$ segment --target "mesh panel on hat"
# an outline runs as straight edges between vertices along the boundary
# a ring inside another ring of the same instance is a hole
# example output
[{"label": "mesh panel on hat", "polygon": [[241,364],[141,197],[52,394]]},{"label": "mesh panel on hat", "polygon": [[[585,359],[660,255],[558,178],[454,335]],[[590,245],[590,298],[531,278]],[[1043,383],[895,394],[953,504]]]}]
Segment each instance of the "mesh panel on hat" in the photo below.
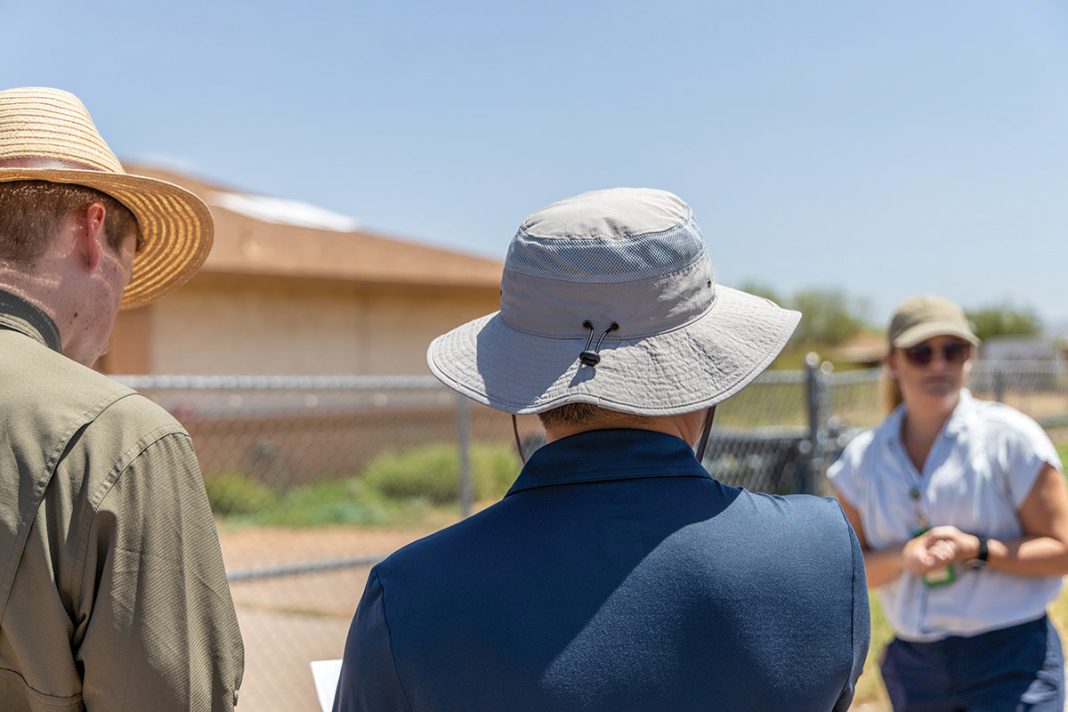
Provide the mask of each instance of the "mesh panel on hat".
[{"label": "mesh panel on hat", "polygon": [[621,238],[538,237],[519,231],[509,247],[505,269],[532,277],[579,282],[617,283],[660,276],[680,270],[692,264],[704,254],[704,243],[697,225],[691,220],[664,231],[637,235]]}]

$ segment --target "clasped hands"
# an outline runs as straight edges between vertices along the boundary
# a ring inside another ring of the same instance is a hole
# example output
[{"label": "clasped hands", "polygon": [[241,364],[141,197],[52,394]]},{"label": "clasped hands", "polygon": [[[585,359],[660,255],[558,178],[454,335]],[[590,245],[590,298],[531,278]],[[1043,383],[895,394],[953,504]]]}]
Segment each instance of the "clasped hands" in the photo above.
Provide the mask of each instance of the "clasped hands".
[{"label": "clasped hands", "polygon": [[918,535],[906,543],[902,552],[905,569],[911,574],[919,576],[944,567],[953,562],[962,562],[978,557],[980,544],[979,537],[962,531],[951,525],[942,525],[930,529]]}]

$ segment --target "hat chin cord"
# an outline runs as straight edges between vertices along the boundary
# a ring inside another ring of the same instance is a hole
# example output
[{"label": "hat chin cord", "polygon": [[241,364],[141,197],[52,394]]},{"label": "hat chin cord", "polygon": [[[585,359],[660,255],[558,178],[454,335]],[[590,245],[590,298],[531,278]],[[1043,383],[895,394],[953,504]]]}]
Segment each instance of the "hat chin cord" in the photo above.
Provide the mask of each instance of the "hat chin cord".
[{"label": "hat chin cord", "polygon": [[703,461],[709,438],[711,429],[715,416],[716,406],[714,405],[707,409],[702,427],[702,432],[695,454],[699,464],[703,465]]},{"label": "hat chin cord", "polygon": [[[612,322],[608,328],[602,333],[593,347],[593,341],[595,334],[595,328],[591,320],[584,320],[582,326],[589,331],[589,336],[585,347],[579,357],[581,364],[588,367],[596,367],[600,362],[601,358],[599,352],[607,335],[621,328],[617,322]],[[523,465],[528,461],[524,452],[518,429],[517,418],[512,413],[513,432],[518,453]]]},{"label": "hat chin cord", "polygon": [[[695,453],[698,463],[703,465],[703,461],[716,411],[716,405],[709,407],[704,417],[701,435]],[[518,430],[517,418],[515,414],[511,414],[511,418],[513,427],[513,432],[518,453],[522,464],[526,464],[527,460]]]},{"label": "hat chin cord", "polygon": [[522,464],[526,464],[527,460],[526,456],[524,452],[518,429],[516,414],[511,414],[511,417],[516,446]]},{"label": "hat chin cord", "polygon": [[611,333],[620,328],[618,322],[612,322],[610,326],[603,332],[597,342],[595,347],[591,349],[595,333],[594,326],[591,321],[587,320],[583,322],[583,328],[588,329],[590,331],[587,343],[585,349],[581,352],[579,357],[580,361],[584,366],[593,367],[597,366],[600,362],[601,358],[599,352],[605,338]]}]

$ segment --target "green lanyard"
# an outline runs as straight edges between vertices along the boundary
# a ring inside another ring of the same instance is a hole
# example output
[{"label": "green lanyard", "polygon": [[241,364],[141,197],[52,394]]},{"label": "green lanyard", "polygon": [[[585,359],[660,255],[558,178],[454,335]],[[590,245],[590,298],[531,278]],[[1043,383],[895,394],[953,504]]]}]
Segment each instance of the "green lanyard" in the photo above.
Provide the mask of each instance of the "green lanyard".
[{"label": "green lanyard", "polygon": [[[922,581],[928,588],[936,588],[951,584],[956,580],[955,569],[951,563],[946,566],[923,574]],[[909,492],[909,497],[912,502],[920,528],[914,533],[913,537],[919,536],[929,530],[930,526],[926,513],[920,505],[922,494],[919,488],[913,484]]]}]

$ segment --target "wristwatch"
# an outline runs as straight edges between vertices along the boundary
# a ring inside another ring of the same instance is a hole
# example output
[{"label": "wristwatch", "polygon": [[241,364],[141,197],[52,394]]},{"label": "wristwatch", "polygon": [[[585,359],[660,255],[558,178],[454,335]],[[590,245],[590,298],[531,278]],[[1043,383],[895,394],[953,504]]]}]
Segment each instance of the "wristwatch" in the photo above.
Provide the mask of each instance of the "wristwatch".
[{"label": "wristwatch", "polygon": [[983,569],[987,566],[989,554],[988,539],[985,535],[976,534],[979,544],[978,552],[976,558],[965,561],[964,565],[969,568],[975,570]]}]

